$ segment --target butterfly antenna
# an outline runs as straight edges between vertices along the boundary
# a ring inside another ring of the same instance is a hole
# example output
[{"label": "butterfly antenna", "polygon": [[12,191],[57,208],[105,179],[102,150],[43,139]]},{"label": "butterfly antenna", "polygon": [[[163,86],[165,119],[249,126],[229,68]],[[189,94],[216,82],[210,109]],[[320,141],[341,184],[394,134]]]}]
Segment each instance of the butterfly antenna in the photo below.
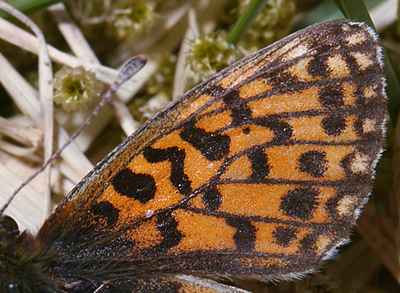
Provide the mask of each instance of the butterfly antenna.
[{"label": "butterfly antenna", "polygon": [[93,119],[110,99],[111,99],[113,95],[120,87],[123,84],[132,77],[139,71],[143,68],[147,61],[146,57],[142,55],[134,57],[127,62],[125,64],[120,71],[116,79],[105,94],[102,99],[96,107],[81,126],[72,135],[46,162],[32,175],[23,183],[16,189],[8,200],[4,205],[0,211],[0,215],[2,215],[18,193],[27,185],[53,162],[62,152],[67,146],[71,144],[74,140],[90,123]]}]

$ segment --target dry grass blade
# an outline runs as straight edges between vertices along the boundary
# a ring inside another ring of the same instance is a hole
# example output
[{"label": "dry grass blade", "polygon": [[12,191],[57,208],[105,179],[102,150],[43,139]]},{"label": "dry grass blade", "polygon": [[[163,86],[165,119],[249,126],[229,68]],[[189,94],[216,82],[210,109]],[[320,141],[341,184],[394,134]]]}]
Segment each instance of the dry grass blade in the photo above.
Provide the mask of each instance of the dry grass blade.
[{"label": "dry grass blade", "polygon": [[[44,162],[51,157],[53,150],[53,86],[52,82],[53,78],[51,62],[47,50],[47,45],[44,36],[38,26],[27,17],[6,3],[0,3],[0,8],[22,22],[34,32],[39,42],[39,88],[39,95],[41,107],[42,126],[44,130]],[[44,169],[45,179],[44,185],[45,187],[44,193],[45,213],[45,217],[50,211],[50,168]]]}]

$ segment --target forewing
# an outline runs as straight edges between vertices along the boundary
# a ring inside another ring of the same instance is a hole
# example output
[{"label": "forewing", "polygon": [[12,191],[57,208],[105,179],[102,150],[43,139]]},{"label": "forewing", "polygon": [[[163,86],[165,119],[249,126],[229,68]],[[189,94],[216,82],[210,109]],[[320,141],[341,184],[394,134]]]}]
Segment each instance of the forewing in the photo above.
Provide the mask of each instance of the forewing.
[{"label": "forewing", "polygon": [[68,196],[52,214],[39,233],[39,238],[46,243],[55,242],[71,264],[85,256],[92,260],[93,274],[97,263],[131,268],[126,276],[165,273],[175,273],[246,276],[250,277],[287,278],[312,270],[347,238],[356,218],[370,191],[374,165],[381,151],[385,110],[381,56],[374,33],[363,24],[341,20],[319,24],[298,32],[242,60],[195,88],[147,123],[100,163]]}]

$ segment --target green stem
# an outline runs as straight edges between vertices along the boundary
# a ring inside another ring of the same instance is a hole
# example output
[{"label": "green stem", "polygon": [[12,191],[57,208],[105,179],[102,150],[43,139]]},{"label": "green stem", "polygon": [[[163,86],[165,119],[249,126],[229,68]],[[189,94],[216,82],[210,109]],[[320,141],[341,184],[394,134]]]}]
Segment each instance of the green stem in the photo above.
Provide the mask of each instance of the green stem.
[{"label": "green stem", "polygon": [[228,42],[236,45],[242,37],[243,35],[251,25],[257,16],[266,4],[267,0],[251,0],[241,15],[233,28],[230,33],[227,39]]},{"label": "green stem", "polygon": [[[58,3],[66,1],[64,0],[16,0],[14,1],[10,1],[9,4],[18,10],[25,14],[29,14],[46,8],[52,5]],[[7,18],[9,17],[9,15],[1,11],[0,12],[0,17]]]}]

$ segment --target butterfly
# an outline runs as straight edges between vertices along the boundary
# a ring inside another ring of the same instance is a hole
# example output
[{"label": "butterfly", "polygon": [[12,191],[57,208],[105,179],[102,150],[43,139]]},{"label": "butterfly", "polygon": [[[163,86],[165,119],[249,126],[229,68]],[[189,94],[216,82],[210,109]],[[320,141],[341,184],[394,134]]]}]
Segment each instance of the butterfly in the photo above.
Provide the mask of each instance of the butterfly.
[{"label": "butterfly", "polygon": [[146,123],[108,155],[74,188],[47,219],[36,235],[20,232],[14,220],[4,214],[0,223],[0,290],[6,292],[152,292],[245,292],[215,281],[221,278],[240,278],[263,280],[284,280],[297,278],[314,271],[346,241],[357,218],[370,193],[374,168],[382,149],[386,111],[382,56],[375,33],[363,23],[335,20],[311,26],[295,33],[237,62],[194,88]]}]

